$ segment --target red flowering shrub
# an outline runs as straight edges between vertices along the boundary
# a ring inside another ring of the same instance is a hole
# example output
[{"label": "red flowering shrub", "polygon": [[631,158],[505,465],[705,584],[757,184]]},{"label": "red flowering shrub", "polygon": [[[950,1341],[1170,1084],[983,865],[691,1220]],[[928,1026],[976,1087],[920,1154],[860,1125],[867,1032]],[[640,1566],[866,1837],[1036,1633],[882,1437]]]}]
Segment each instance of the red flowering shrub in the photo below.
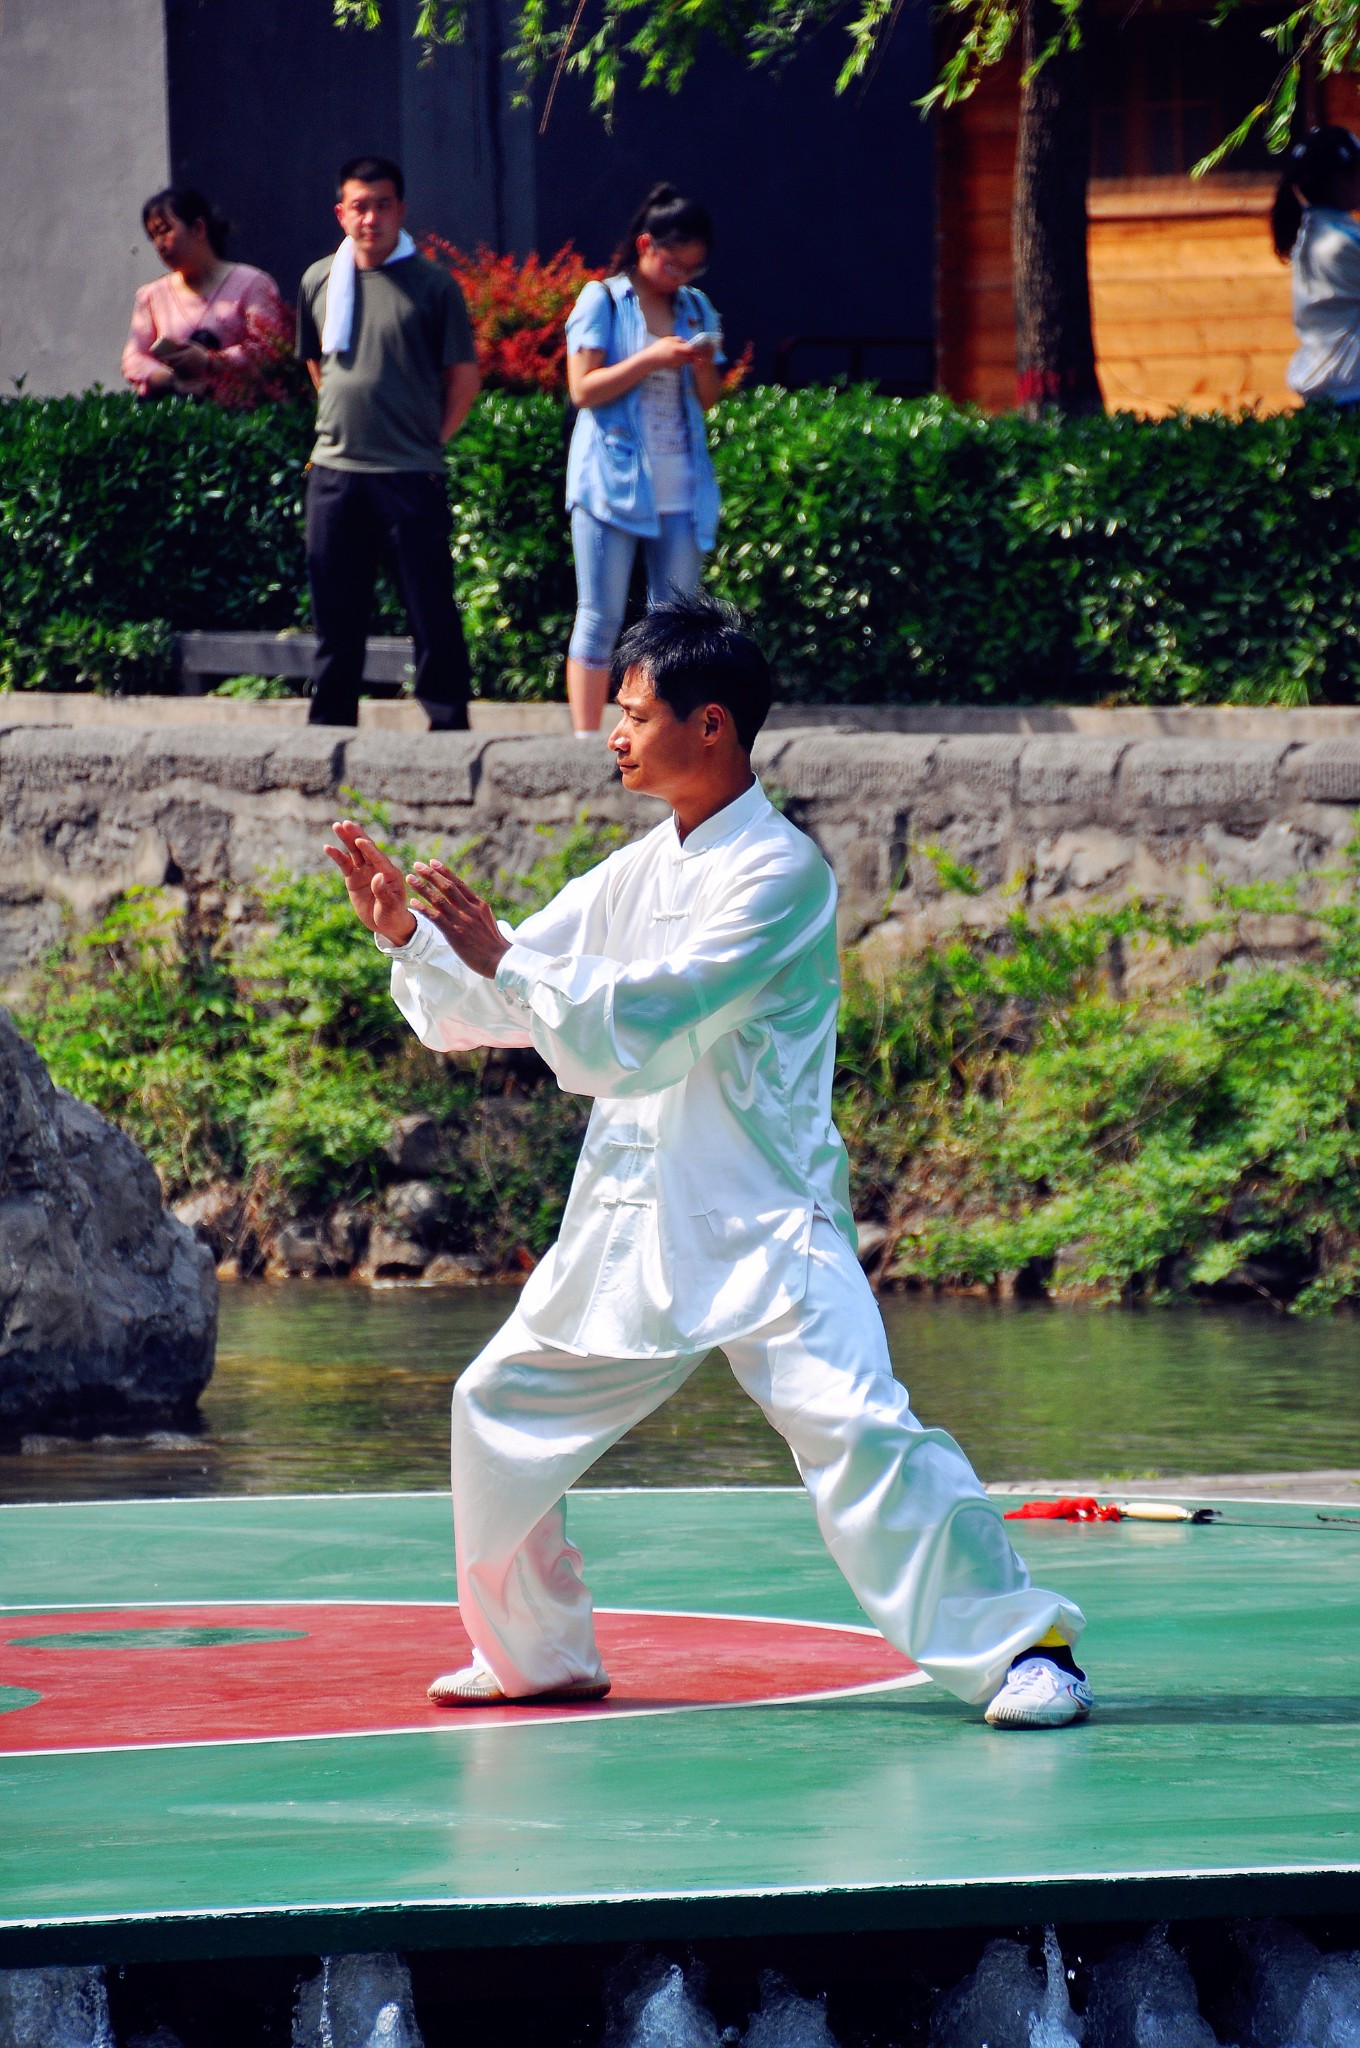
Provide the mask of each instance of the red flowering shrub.
[{"label": "red flowering shrub", "polygon": [[264,403],[287,403],[312,398],[312,388],[307,373],[295,355],[295,317],[292,309],[284,304],[277,312],[253,306],[246,313],[246,337],[229,355],[214,356],[202,387],[204,395],[219,404],[237,410],[252,410]]},{"label": "red flowering shrub", "polygon": [[[566,391],[565,320],[586,282],[607,276],[606,269],[587,266],[569,242],[545,262],[532,253],[523,264],[480,245],[472,257],[433,233],[422,239],[421,252],[453,273],[467,300],[484,385],[514,392]],[[749,374],[754,352],[749,343],[723,376],[725,389],[737,389]]]},{"label": "red flowering shrub", "polygon": [[482,246],[470,256],[439,236],[429,235],[420,243],[423,255],[452,272],[465,294],[485,386],[516,392],[566,390],[565,320],[585,284],[607,273],[587,266],[569,243],[546,261],[532,253],[523,263]]},{"label": "red flowering shrub", "polygon": [[754,344],[748,341],[739,356],[730,360],[723,376],[723,389],[727,392],[736,391],[744,384],[751,370],[754,360]]}]

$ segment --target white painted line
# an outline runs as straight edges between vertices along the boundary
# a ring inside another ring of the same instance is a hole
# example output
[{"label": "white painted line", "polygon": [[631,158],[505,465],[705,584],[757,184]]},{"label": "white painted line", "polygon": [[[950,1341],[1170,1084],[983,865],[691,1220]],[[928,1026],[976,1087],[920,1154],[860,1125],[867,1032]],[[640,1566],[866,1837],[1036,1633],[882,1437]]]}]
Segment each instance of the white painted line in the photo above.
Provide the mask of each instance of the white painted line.
[{"label": "white painted line", "polygon": [[[448,1489],[377,1489],[274,1494],[229,1492],[183,1496],[161,1495],[49,1501],[45,1500],[0,1502],[0,1514],[36,1510],[123,1508],[209,1507],[388,1500],[451,1501]],[[758,1496],[779,1495],[807,1498],[805,1489],[795,1484],[745,1484],[572,1487],[568,1499],[592,1499],[634,1496]],[[1158,1488],[1157,1497],[1180,1502],[1221,1506],[1256,1505],[1284,1508],[1308,1507],[1330,1509],[1349,1504],[1335,1497],[1310,1498],[1281,1495],[1203,1495],[1178,1491],[1174,1481]],[[1039,1489],[1006,1482],[988,1483],[984,1489],[991,1498],[1058,1498],[1058,1489]]]},{"label": "white painted line", "polygon": [[[449,1489],[393,1489],[389,1490],[302,1492],[279,1494],[232,1493],[228,1492],[180,1496],[167,1495],[116,1497],[62,1501],[0,1501],[0,1512],[36,1509],[132,1507],[141,1508],[182,1507],[210,1507],[231,1504],[329,1503],[354,1500],[407,1500],[452,1501]],[[724,1484],[714,1485],[575,1487],[569,1489],[569,1498],[633,1495],[726,1495],[785,1494],[806,1498],[805,1489],[796,1485]]]},{"label": "white painted line", "polygon": [[[281,1598],[268,1596],[255,1598],[142,1600],[122,1602],[91,1601],[0,1606],[0,1619],[8,1615],[75,1613],[95,1615],[103,1613],[260,1609],[294,1609],[302,1607],[327,1607],[429,1608],[446,1615],[458,1613],[458,1602],[420,1598],[371,1599],[335,1596]],[[844,1623],[794,1616],[779,1616],[733,1610],[719,1611],[644,1607],[595,1606],[595,1614],[749,1622],[765,1625],[810,1628],[882,1639],[882,1632],[869,1625]]]},{"label": "white painted line", "polygon": [[298,1743],[388,1739],[411,1736],[437,1736],[494,1729],[517,1730],[542,1725],[610,1726],[621,1721],[683,1714],[816,1704],[915,1688],[932,1682],[920,1671],[856,1686],[738,1701],[704,1701],[642,1707],[619,1707],[595,1716],[571,1706],[534,1708],[532,1720],[501,1721],[491,1718],[499,1709],[444,1709],[445,1721],[435,1724],[417,1724],[359,1730],[338,1730],[315,1733],[59,1747],[25,1750],[0,1750],[0,1760],[10,1765],[22,1760],[40,1762],[48,1757],[138,1755],[162,1751],[238,1748]]},{"label": "white painted line", "polygon": [[181,1922],[221,1923],[260,1918],[286,1923],[307,1914],[331,1916],[440,1910],[458,1914],[491,1909],[558,1909],[694,1902],[733,1902],[806,1898],[836,1899],[891,1894],[968,1892],[1003,1887],[1049,1888],[1073,1884],[1101,1886],[1191,1880],[1330,1877],[1360,1875],[1360,1862],[1221,1866],[1176,1866],[1147,1869],[1083,1869],[1047,1873],[999,1872],[977,1877],[928,1877],[836,1883],[637,1890],[606,1893],[430,1895],[328,1901],[319,1899],[227,1907],[172,1908],[100,1916],[75,1915],[38,1919],[0,1919],[0,1931],[37,1932],[52,1928],[101,1928]]}]

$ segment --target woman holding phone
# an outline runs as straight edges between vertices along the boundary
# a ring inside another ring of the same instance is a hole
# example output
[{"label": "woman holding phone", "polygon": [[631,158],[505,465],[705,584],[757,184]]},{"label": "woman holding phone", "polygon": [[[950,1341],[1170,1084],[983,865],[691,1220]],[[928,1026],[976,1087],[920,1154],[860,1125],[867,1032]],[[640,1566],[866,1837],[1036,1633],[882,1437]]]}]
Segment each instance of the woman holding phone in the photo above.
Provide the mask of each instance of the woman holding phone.
[{"label": "woman holding phone", "polygon": [[209,387],[214,364],[236,365],[242,361],[255,322],[282,324],[285,312],[275,282],[265,271],[226,259],[228,224],[197,187],[172,187],[153,194],[142,207],[142,226],[166,269],[164,275],[136,292],[130,333],[122,355],[122,374],[140,398],[200,394]]},{"label": "woman holding phone", "polygon": [[716,538],[719,498],[702,418],[721,396],[724,360],[718,315],[696,283],[706,267],[713,233],[707,210],[663,182],[647,193],[612,261],[612,276],[587,284],[566,322],[570,400],[579,409],[568,458],[567,490],[579,600],[567,660],[567,693],[577,738],[595,737],[608,694],[610,660],[622,626],[637,545],[644,547],[650,603],[697,590],[704,557]]}]

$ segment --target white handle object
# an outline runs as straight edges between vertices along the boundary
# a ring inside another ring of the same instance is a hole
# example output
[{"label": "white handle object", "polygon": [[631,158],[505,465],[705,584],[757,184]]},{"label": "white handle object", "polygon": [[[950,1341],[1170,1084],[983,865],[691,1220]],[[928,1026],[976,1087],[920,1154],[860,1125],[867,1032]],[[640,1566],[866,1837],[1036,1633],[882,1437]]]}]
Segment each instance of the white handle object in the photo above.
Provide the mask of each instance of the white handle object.
[{"label": "white handle object", "polygon": [[1192,1522],[1195,1518],[1194,1511],[1179,1504],[1160,1501],[1120,1501],[1116,1503],[1122,1516],[1129,1519],[1158,1522]]}]

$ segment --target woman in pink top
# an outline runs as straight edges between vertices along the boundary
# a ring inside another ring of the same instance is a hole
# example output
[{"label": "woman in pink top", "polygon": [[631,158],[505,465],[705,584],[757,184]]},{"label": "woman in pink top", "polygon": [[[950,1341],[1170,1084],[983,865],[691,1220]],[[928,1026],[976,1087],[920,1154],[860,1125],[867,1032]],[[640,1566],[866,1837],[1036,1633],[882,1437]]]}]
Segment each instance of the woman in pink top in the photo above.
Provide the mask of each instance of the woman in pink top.
[{"label": "woman in pink top", "polygon": [[227,224],[196,188],[169,188],[150,197],[142,209],[142,223],[168,274],[137,290],[129,336],[122,355],[122,374],[141,398],[173,393],[196,393],[210,388],[214,365],[243,363],[245,343],[253,325],[276,325],[286,317],[276,285],[266,272],[225,259]]}]

